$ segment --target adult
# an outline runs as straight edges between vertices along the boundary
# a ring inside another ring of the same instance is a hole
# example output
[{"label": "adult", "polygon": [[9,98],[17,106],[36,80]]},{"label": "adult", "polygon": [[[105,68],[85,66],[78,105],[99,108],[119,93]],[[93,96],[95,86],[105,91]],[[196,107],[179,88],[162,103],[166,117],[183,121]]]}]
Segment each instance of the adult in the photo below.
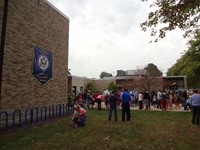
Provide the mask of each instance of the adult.
[{"label": "adult", "polygon": [[150,103],[150,96],[148,91],[146,89],[144,93],[144,98],[145,110],[150,109],[149,105]]},{"label": "adult", "polygon": [[99,91],[96,91],[96,93],[94,95],[95,102],[98,102],[97,98],[100,94]]},{"label": "adult", "polygon": [[167,94],[168,102],[169,100],[169,105],[168,105],[171,111],[172,109],[172,102],[173,96],[172,95],[172,91],[169,90]]},{"label": "adult", "polygon": [[135,89],[134,94],[135,105],[138,106],[139,93],[138,95],[138,93]]},{"label": "adult", "polygon": [[88,109],[89,109],[90,105],[91,92],[89,89],[87,93],[86,103],[85,104]]},{"label": "adult", "polygon": [[123,92],[122,97],[122,121],[125,121],[125,114],[127,117],[127,121],[131,120],[130,119],[130,107],[131,95],[130,97],[129,93],[127,89]]},{"label": "adult", "polygon": [[175,106],[175,110],[176,109],[178,108],[179,110],[180,106],[178,100],[179,99],[177,94],[174,94],[173,98]]},{"label": "adult", "polygon": [[100,94],[97,96],[98,109],[99,110],[101,110],[101,102],[104,98],[104,96]]},{"label": "adult", "polygon": [[161,96],[162,94],[160,90],[158,90],[157,95],[157,108],[160,109],[161,109]]},{"label": "adult", "polygon": [[105,102],[106,109],[107,108],[109,107],[109,99],[110,93],[108,89],[104,89],[103,94]]},{"label": "adult", "polygon": [[134,92],[135,91],[131,90],[130,89],[129,94],[131,97],[131,107],[135,106],[134,105],[134,100],[135,102],[134,96]]},{"label": "adult", "polygon": [[151,93],[151,97],[152,103],[155,109],[156,105],[156,99],[157,101],[156,96],[156,92],[153,90]]},{"label": "adult", "polygon": [[143,93],[141,91],[139,94],[139,100],[138,98],[139,104],[139,109],[141,110],[143,107]]},{"label": "adult", "polygon": [[188,98],[187,91],[188,90],[184,90],[182,94],[183,102],[184,111],[185,110],[187,110],[187,106],[186,102]]},{"label": "adult", "polygon": [[162,109],[162,110],[166,110],[166,105],[167,95],[164,90],[161,95]]},{"label": "adult", "polygon": [[115,91],[112,91],[112,92],[109,98],[110,106],[110,108],[108,120],[110,121],[112,116],[112,112],[114,109],[114,117],[116,122],[117,120],[117,97],[115,95]]},{"label": "adult", "polygon": [[82,95],[82,97],[84,104],[86,104],[87,98],[87,91],[85,89],[84,92]]},{"label": "adult", "polygon": [[199,125],[200,124],[199,120],[200,122],[200,95],[198,94],[198,90],[194,90],[194,94],[191,96],[190,101],[191,106],[192,110],[192,124],[196,124]]}]

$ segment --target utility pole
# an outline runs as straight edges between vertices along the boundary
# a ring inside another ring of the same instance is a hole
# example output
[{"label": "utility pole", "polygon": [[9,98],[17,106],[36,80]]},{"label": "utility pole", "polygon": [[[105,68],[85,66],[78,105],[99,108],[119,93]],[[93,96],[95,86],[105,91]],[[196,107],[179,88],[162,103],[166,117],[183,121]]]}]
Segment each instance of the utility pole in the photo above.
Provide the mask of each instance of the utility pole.
[{"label": "utility pole", "polygon": [[8,1],[10,0],[4,0],[3,12],[2,21],[1,37],[0,50],[0,111],[2,108],[2,97],[1,99],[2,95],[2,82],[3,68],[3,64],[4,48],[5,43],[6,27],[7,18],[8,6]]}]

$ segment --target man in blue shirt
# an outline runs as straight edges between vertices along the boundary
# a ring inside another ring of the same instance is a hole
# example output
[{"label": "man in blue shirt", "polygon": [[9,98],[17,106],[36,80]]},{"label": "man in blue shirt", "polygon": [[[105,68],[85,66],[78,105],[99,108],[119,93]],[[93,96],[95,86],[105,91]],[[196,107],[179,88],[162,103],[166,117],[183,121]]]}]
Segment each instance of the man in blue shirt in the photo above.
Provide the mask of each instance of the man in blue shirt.
[{"label": "man in blue shirt", "polygon": [[195,124],[195,122],[198,126],[200,124],[199,120],[200,122],[200,95],[198,94],[198,90],[195,90],[193,95],[192,95],[190,99],[190,103],[192,108],[192,115],[193,113],[192,118],[192,124]]},{"label": "man in blue shirt", "polygon": [[128,90],[125,90],[122,95],[122,121],[125,121],[125,113],[127,117],[127,121],[131,120],[130,119],[130,106],[129,102],[131,101],[131,96],[129,94]]}]

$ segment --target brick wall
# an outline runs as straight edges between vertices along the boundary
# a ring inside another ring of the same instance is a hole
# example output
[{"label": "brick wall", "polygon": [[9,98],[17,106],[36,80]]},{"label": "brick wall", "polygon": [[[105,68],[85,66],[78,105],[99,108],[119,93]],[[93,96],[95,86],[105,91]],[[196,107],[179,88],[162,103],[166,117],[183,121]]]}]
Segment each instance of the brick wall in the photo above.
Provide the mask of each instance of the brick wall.
[{"label": "brick wall", "polygon": [[74,90],[73,87],[76,87],[76,91],[73,92],[76,92],[76,94],[83,93],[85,89],[84,86],[84,77],[72,76],[72,84],[73,82],[72,86],[73,86],[71,90],[72,91]]},{"label": "brick wall", "polygon": [[3,13],[3,9],[4,1],[2,0],[0,2],[0,32],[1,34],[2,26],[2,21]]},{"label": "brick wall", "polygon": [[[2,109],[12,110],[15,108],[21,109],[34,106],[38,107],[44,105],[60,103],[65,102],[67,98],[67,92],[68,82],[67,78],[68,68],[68,49],[69,19],[60,14],[59,12],[54,9],[46,2],[42,0],[9,0],[8,14],[7,23],[5,47],[3,68],[2,95],[1,105]],[[52,78],[42,87],[32,75],[33,57],[33,46],[36,45],[53,53]]]},{"label": "brick wall", "polygon": [[101,93],[103,93],[104,89],[106,89],[111,82],[114,82],[116,85],[116,80],[114,79],[95,79],[94,81],[93,79],[94,86],[97,88],[95,89]]}]

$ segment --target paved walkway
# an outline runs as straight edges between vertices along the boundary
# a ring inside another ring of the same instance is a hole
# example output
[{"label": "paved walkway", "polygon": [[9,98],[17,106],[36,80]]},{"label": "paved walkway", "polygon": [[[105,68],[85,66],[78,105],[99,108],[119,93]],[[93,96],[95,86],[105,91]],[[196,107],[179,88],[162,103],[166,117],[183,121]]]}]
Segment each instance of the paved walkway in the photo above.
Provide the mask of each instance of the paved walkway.
[{"label": "paved walkway", "polygon": [[[180,103],[180,108],[175,109],[175,105],[173,104],[172,108],[174,109],[170,110],[172,109],[168,109],[165,111],[179,112],[191,112],[189,111],[191,110],[187,111],[183,109],[185,108],[181,107],[182,103],[181,105]],[[150,110],[147,111],[164,111],[162,109],[154,108],[155,107],[151,105]],[[135,107],[130,107],[132,111],[133,110],[139,110],[139,106],[133,106]],[[103,101],[101,105],[103,107],[101,108],[106,108],[105,105],[105,104]],[[97,108],[97,105],[96,102],[94,107]],[[146,110],[144,108],[141,110]],[[122,107],[118,108],[121,109],[121,108]]]},{"label": "paved walkway", "polygon": [[[189,111],[184,110],[184,108],[182,107],[175,109],[175,106],[171,107],[174,109],[166,109],[166,111],[171,111],[175,112],[173,111],[178,112],[191,112]],[[155,111],[164,111],[162,109],[154,108],[155,107],[151,105],[150,110]],[[139,109],[138,105],[137,107],[131,107],[131,109],[135,110],[139,110]],[[145,110],[144,107],[143,110]],[[148,109],[148,111],[149,111],[149,110]]]}]

